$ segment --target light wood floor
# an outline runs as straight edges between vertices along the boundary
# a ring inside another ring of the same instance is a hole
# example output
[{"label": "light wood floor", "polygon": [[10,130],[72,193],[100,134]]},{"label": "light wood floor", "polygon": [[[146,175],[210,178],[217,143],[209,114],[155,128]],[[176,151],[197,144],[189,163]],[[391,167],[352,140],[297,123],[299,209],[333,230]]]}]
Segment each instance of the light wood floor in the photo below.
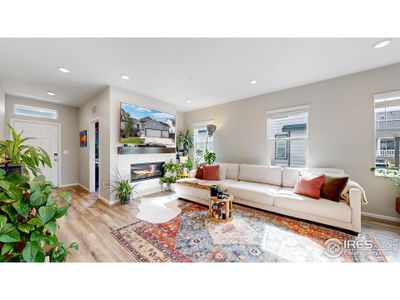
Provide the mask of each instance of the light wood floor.
[{"label": "light wood floor", "polygon": [[[97,194],[90,193],[78,186],[60,189],[60,191],[68,191],[72,193],[73,199],[68,215],[59,221],[60,226],[59,239],[68,243],[75,241],[78,243],[80,248],[78,252],[72,250],[73,254],[69,256],[68,261],[73,262],[132,262],[131,257],[110,237],[109,233],[113,230],[137,221],[136,216],[138,212],[137,206],[139,201],[136,198],[131,204],[110,206],[97,199]],[[380,244],[384,244],[388,241],[400,241],[400,224],[363,217],[363,221],[362,231],[366,233],[372,233],[376,238]],[[400,251],[384,251],[389,261],[400,261]]]}]

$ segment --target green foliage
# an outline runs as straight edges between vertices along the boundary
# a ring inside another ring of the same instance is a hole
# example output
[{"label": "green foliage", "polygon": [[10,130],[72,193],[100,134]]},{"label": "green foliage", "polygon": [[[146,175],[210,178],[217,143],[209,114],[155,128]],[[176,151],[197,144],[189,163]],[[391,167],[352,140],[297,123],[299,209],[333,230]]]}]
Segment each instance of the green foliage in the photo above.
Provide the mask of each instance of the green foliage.
[{"label": "green foliage", "polygon": [[[5,162],[18,165],[18,164],[23,165],[25,174],[29,176],[29,170],[35,176],[41,173],[40,166],[45,167],[46,166],[51,168],[51,161],[49,156],[46,151],[39,147],[30,146],[25,144],[24,143],[32,138],[22,138],[22,132],[18,134],[14,128],[10,125],[8,125],[11,130],[12,140],[8,140],[0,141],[0,161],[2,158]],[[7,186],[0,186],[2,188],[7,189]]]},{"label": "green foliage", "polygon": [[189,171],[192,170],[193,166],[193,162],[190,158],[190,157],[186,160],[185,165],[185,166]]},{"label": "green foliage", "polygon": [[206,165],[211,165],[215,162],[216,158],[216,154],[213,152],[209,152],[211,151],[206,150],[204,154],[204,161]]},{"label": "green foliage", "polygon": [[389,177],[391,181],[394,185],[400,189],[400,171],[399,169],[395,167],[394,162],[386,160],[385,162],[386,166],[386,168],[371,168],[371,171],[375,171],[376,173],[381,175],[384,176]]},{"label": "green foliage", "polygon": [[121,143],[128,144],[141,144],[145,141],[144,140],[143,138],[135,137],[129,137],[125,138],[121,138],[120,141]]},{"label": "green foliage", "polygon": [[196,151],[197,158],[196,160],[196,164],[197,166],[201,166],[205,164],[207,165],[211,165],[215,162],[216,158],[216,154],[207,150],[203,151],[199,149],[197,150]]},{"label": "green foliage", "polygon": [[111,193],[112,192],[116,193],[119,199],[121,204],[124,204],[125,200],[128,196],[132,194],[132,192],[136,189],[137,185],[138,184],[134,185],[131,184],[129,176],[122,176],[118,170],[115,170],[115,175],[110,185],[111,189]]},{"label": "green foliage", "polygon": [[71,244],[68,248],[64,243],[58,241],[57,232],[59,228],[57,220],[66,214],[70,205],[71,197],[70,193],[64,193],[59,195],[67,201],[67,206],[59,206],[55,200],[51,196],[54,192],[53,185],[42,176],[38,176],[31,181],[28,176],[19,175],[5,176],[5,171],[0,169],[0,204],[0,261],[23,262],[44,262],[47,256],[50,262],[65,262],[70,249],[78,249],[76,243]]},{"label": "green foliage", "polygon": [[169,184],[176,183],[177,179],[177,174],[181,173],[182,172],[181,165],[177,163],[173,163],[171,159],[169,163],[165,163],[163,164],[164,176],[160,178],[160,184],[167,183],[165,184]]},{"label": "green foliage", "polygon": [[126,137],[129,137],[131,134],[134,128],[134,126],[135,124],[133,119],[129,117],[127,120],[127,122],[125,124],[124,132],[123,132]]},{"label": "green foliage", "polygon": [[193,148],[193,137],[188,129],[186,132],[179,131],[177,136],[176,139],[176,145],[177,149],[183,149],[184,155],[187,155],[188,151]]}]

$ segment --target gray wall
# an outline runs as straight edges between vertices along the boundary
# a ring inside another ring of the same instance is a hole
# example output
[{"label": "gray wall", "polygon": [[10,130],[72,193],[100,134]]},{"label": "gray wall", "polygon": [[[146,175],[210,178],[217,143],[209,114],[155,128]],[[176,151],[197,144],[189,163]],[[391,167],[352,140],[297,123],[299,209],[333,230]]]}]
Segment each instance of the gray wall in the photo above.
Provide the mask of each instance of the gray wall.
[{"label": "gray wall", "polygon": [[[78,109],[73,107],[66,106],[48,102],[40,101],[28,98],[10,95],[6,95],[6,102],[5,111],[6,123],[10,123],[10,119],[28,120],[57,123],[61,124],[61,147],[60,151],[61,161],[61,178],[60,185],[74,184],[78,183],[78,151],[79,145],[78,122]],[[16,104],[35,106],[58,110],[58,119],[56,120],[30,117],[14,115],[13,105]],[[5,130],[6,139],[10,134],[9,130]],[[63,153],[67,150],[68,154]]]},{"label": "gray wall", "polygon": [[343,169],[366,189],[369,205],[362,207],[363,211],[392,217],[399,217],[395,210],[395,199],[399,192],[390,182],[387,178],[377,177],[369,169],[374,166],[374,110],[373,95],[400,89],[400,64],[358,73],[333,79],[241,100],[200,110],[189,112],[184,114],[185,128],[193,129],[193,123],[205,120],[213,119],[218,128],[215,134],[214,146],[218,161],[257,164],[267,164],[266,117],[266,111],[307,104],[310,104],[309,121],[308,166],[313,167],[334,167]]}]

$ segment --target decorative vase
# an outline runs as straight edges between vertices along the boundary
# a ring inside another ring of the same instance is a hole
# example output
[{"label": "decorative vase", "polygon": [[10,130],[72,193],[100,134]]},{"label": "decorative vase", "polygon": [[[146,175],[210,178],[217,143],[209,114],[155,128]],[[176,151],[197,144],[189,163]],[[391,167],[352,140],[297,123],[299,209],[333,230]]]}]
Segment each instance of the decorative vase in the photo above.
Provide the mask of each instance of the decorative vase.
[{"label": "decorative vase", "polygon": [[397,197],[396,200],[396,210],[400,215],[400,197]]}]

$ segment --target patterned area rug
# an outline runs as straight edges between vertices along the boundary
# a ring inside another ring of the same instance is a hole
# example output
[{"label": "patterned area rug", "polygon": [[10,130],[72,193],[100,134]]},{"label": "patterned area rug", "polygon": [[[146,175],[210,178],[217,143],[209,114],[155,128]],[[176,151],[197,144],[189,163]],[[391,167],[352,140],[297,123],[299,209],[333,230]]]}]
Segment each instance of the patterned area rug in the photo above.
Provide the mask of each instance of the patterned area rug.
[{"label": "patterned area rug", "polygon": [[[386,259],[373,236],[366,234],[356,237],[337,230],[299,220],[238,205],[234,205],[234,219],[227,223],[216,223],[208,219],[208,210],[206,206],[189,202],[184,202],[180,206],[182,213],[170,221],[160,224],[152,224],[142,220],[111,232],[111,236],[138,262],[385,262]],[[355,244],[357,249],[353,249]]]}]

